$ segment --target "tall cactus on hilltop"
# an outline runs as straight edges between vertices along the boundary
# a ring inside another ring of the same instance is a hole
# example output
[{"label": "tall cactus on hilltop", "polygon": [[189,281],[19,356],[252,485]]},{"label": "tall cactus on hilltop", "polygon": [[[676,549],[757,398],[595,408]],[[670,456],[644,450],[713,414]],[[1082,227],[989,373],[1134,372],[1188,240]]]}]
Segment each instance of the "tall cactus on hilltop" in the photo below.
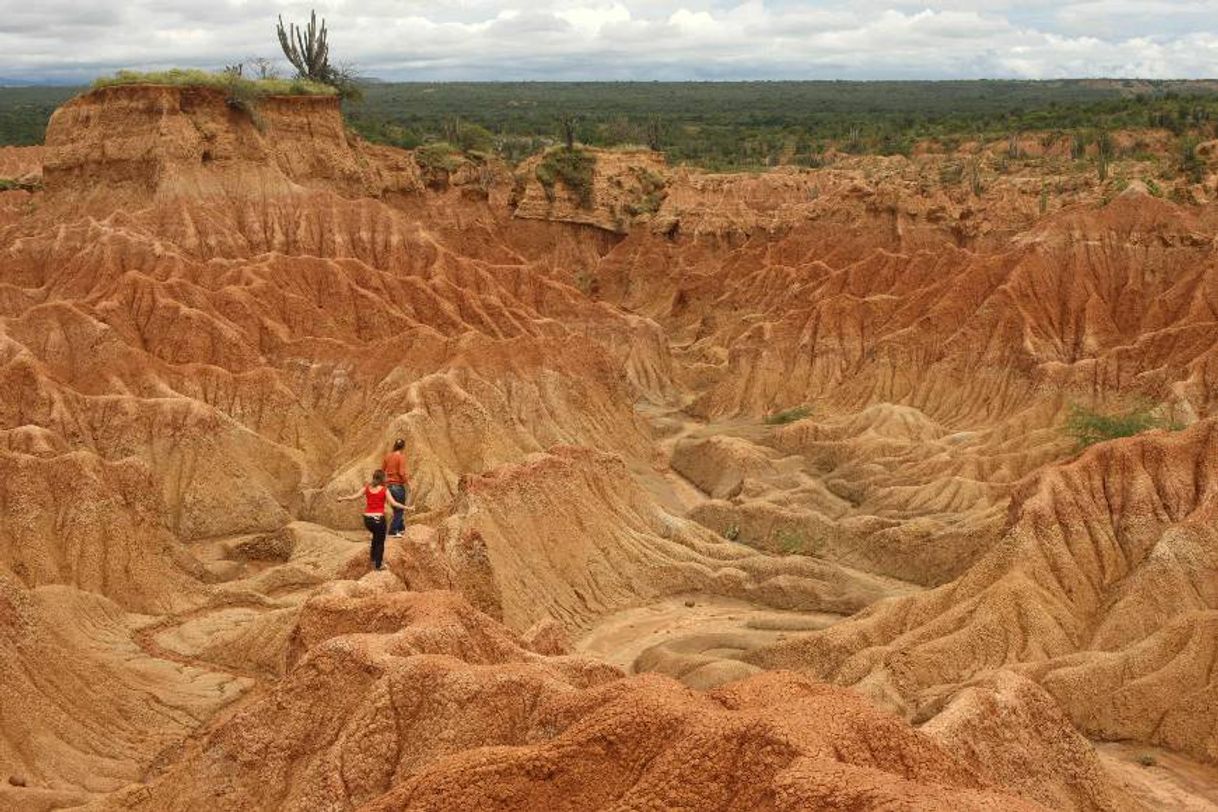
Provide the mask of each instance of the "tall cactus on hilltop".
[{"label": "tall cactus on hilltop", "polygon": [[292,23],[285,29],[281,15],[278,22],[277,31],[282,50],[289,61],[296,69],[301,78],[324,83],[332,83],[335,74],[329,62],[329,50],[325,20],[321,21],[319,28],[315,10],[311,12],[309,24],[303,30]]}]

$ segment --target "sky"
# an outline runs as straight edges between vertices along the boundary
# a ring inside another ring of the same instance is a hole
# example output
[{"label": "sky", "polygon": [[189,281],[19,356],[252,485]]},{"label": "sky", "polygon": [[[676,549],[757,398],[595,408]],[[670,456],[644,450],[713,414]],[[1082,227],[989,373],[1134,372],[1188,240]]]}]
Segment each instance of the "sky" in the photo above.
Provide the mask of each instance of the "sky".
[{"label": "sky", "polygon": [[647,80],[1044,78],[1079,77],[1208,78],[1218,77],[1218,0],[1053,0],[916,2],[901,0],[680,0],[555,2],[551,0],[460,0],[456,2],[417,2],[413,0],[338,0],[314,4],[263,0],[0,0],[0,79],[76,82],[124,68],[146,70],[178,66],[213,68],[259,56],[279,59],[275,19],[304,20],[312,4],[329,22],[332,61],[351,64],[363,75],[396,80]]}]

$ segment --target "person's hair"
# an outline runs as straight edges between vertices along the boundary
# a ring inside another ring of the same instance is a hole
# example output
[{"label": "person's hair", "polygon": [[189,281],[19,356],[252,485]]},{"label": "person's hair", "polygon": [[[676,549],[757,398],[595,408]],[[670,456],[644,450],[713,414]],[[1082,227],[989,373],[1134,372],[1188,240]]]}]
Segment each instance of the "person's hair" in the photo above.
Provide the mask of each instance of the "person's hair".
[{"label": "person's hair", "polygon": [[379,486],[383,484],[385,479],[385,474],[383,470],[377,468],[372,475],[372,485]]},{"label": "person's hair", "polygon": [[401,438],[396,439],[393,445],[393,451],[399,451],[403,449],[405,445],[405,440]]}]

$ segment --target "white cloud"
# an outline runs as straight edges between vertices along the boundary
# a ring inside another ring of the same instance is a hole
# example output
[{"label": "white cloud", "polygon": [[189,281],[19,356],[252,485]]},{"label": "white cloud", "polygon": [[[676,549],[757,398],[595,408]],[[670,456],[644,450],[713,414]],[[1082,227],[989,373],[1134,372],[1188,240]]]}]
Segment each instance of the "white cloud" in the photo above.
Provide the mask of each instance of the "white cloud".
[{"label": "white cloud", "polygon": [[[582,0],[578,2],[469,0],[441,3],[418,0],[327,0],[316,7],[329,20],[333,56],[384,78],[453,79],[900,78],[1113,76],[1206,77],[1218,76],[1218,0],[1022,0],[940,0]],[[308,4],[278,0],[176,0],[80,3],[69,0],[0,0],[0,77],[80,79],[121,68],[151,69],[177,65],[215,67],[254,55],[277,55],[274,26],[277,15],[299,20],[308,15]]]},{"label": "white cloud", "polygon": [[630,11],[620,3],[614,3],[610,5],[598,6],[576,6],[569,8],[561,8],[554,11],[554,16],[567,22],[580,34],[586,37],[597,37],[605,27],[615,23],[627,23],[632,19]]}]

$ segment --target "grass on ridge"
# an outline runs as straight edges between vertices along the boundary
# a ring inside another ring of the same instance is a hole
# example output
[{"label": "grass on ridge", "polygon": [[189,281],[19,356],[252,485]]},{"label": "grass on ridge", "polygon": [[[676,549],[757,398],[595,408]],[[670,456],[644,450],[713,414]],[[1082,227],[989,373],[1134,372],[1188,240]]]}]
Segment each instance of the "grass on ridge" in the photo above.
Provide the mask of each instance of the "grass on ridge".
[{"label": "grass on ridge", "polygon": [[105,76],[95,79],[92,84],[93,89],[125,85],[137,85],[141,84],[206,87],[228,92],[237,89],[244,95],[262,96],[283,95],[337,95],[337,89],[331,86],[303,79],[258,79],[234,76],[224,72],[213,72],[197,69],[172,69],[167,71],[143,72],[120,70],[112,76]]}]

